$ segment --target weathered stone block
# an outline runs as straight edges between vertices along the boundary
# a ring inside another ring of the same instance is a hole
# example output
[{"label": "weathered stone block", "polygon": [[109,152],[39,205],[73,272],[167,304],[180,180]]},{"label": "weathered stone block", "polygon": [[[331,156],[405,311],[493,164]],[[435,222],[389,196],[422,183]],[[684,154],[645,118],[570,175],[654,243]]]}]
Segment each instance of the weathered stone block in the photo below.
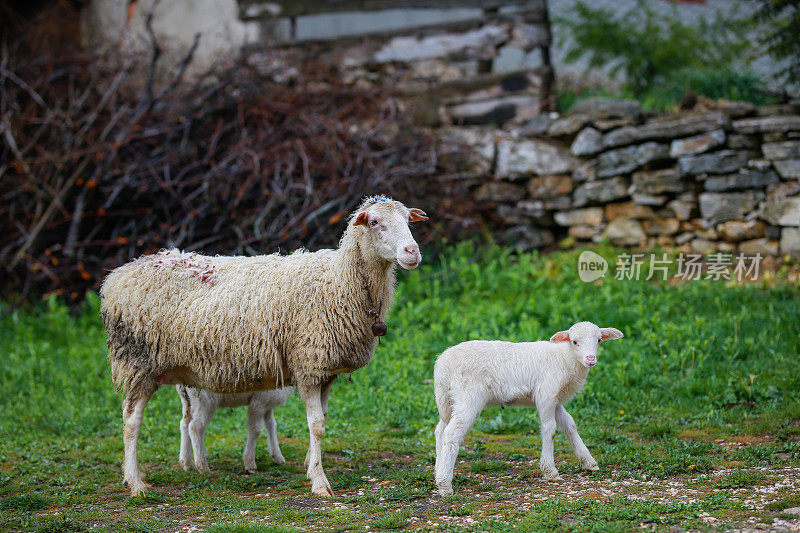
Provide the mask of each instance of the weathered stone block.
[{"label": "weathered stone block", "polygon": [[465,155],[469,158],[470,170],[487,174],[491,169],[495,153],[495,145],[494,134],[491,130],[476,128],[448,128],[441,131],[441,140],[443,157],[447,158],[454,154],[461,156]]},{"label": "weathered stone block", "polygon": [[533,227],[526,225],[521,225],[510,228],[501,234],[500,239],[505,243],[515,250],[522,251],[527,251],[550,245],[554,242],[554,236],[550,230]]},{"label": "weathered stone block", "polygon": [[601,231],[601,226],[596,226],[594,227],[582,225],[575,226],[570,226],[568,229],[568,235],[576,239],[581,240],[592,240],[596,237],[600,235]]},{"label": "weathered stone block", "polygon": [[755,239],[741,242],[739,245],[739,252],[748,255],[760,254],[763,256],[774,256],[778,255],[779,247],[778,241],[771,240],[764,238]]},{"label": "weathered stone block", "polygon": [[738,120],[733,122],[733,127],[734,131],[742,133],[758,133],[777,132],[800,131],[800,116],[768,116]]},{"label": "weathered stone block", "polygon": [[577,156],[589,156],[598,153],[602,147],[602,135],[596,128],[588,127],[580,131],[571,146],[570,149],[573,154]]},{"label": "weathered stone block", "polygon": [[749,159],[753,158],[753,153],[745,151],[722,150],[720,151],[692,156],[685,156],[678,158],[676,168],[681,175],[724,174],[734,172],[745,166]]},{"label": "weathered stone block", "polygon": [[781,233],[780,244],[781,254],[789,254],[795,256],[800,256],[800,228],[788,227],[784,227]]},{"label": "weathered stone block", "polygon": [[780,176],[784,179],[789,179],[800,178],[800,159],[787,159],[783,160],[777,160],[772,163]]},{"label": "weathered stone block", "polygon": [[515,140],[506,138],[500,140],[497,145],[496,177],[501,178],[535,174],[544,175],[569,173],[576,169],[580,163],[567,149],[540,140]]},{"label": "weathered stone block", "polygon": [[671,210],[675,217],[679,220],[683,221],[691,218],[697,205],[696,202],[689,202],[678,199],[667,202],[667,208]]},{"label": "weathered stone block", "polygon": [[485,201],[498,202],[520,201],[524,196],[524,190],[519,186],[509,183],[498,181],[490,181],[482,184],[475,193],[475,200],[481,202]]},{"label": "weathered stone block", "polygon": [[637,204],[633,202],[624,202],[620,203],[613,203],[605,205],[605,210],[606,218],[611,221],[621,218],[642,219],[652,218],[656,216],[655,213],[651,207]]},{"label": "weathered stone block", "polygon": [[717,176],[711,176],[704,181],[704,188],[709,191],[716,192],[731,190],[741,189],[760,188],[779,181],[777,174],[773,170],[761,171],[743,169],[742,171],[732,174]]},{"label": "weathered stone block", "polygon": [[800,141],[783,141],[785,142],[764,143],[761,147],[764,157],[768,159],[791,159],[800,158]]},{"label": "weathered stone block", "polygon": [[726,139],[726,132],[720,129],[686,138],[673,140],[670,145],[670,156],[674,158],[682,156],[700,154],[723,145]]},{"label": "weathered stone block", "polygon": [[452,104],[447,106],[447,113],[454,124],[469,125],[492,124],[502,124],[520,115],[524,115],[529,110],[537,108],[540,102],[538,97],[534,95],[521,94],[517,95],[509,95]]},{"label": "weathered stone block", "polygon": [[754,135],[738,134],[729,134],[727,140],[728,148],[733,149],[737,149],[754,150],[759,147],[760,143],[759,144],[758,136]]},{"label": "weathered stone block", "polygon": [[654,171],[642,171],[634,173],[632,186],[629,192],[634,193],[640,193],[656,195],[668,192],[681,192],[687,189],[687,184],[682,181],[678,172],[670,168]]},{"label": "weathered stone block", "polygon": [[751,191],[746,192],[732,193],[716,193],[708,192],[700,194],[698,198],[701,216],[712,224],[722,223],[731,220],[742,219],[748,213],[756,209],[758,203],[763,197],[763,193]]},{"label": "weathered stone block", "polygon": [[553,198],[571,193],[573,189],[573,182],[570,176],[566,175],[548,175],[550,176],[533,177],[529,180],[527,189],[528,193],[531,198]]},{"label": "weathered stone block", "polygon": [[731,221],[720,224],[716,227],[717,234],[726,241],[731,242],[737,242],[764,237],[766,225],[763,221],[750,220],[748,221]]},{"label": "weathered stone block", "polygon": [[492,59],[496,54],[497,46],[509,40],[509,27],[502,25],[488,25],[474,30],[458,34],[446,34],[432,35],[421,38],[414,36],[399,36],[391,39],[372,55],[373,60],[378,63],[398,62],[409,62],[423,59],[438,58],[445,58],[455,60],[462,60],[467,58],[480,59]]},{"label": "weathered stone block", "polygon": [[569,211],[564,211],[555,213],[554,218],[556,223],[562,226],[575,226],[579,225],[588,226],[599,226],[602,222],[603,216],[603,212],[602,208],[596,207],[591,208],[577,209]]},{"label": "weathered stone block", "polygon": [[603,234],[612,244],[619,246],[635,246],[643,244],[646,239],[646,235],[642,228],[641,224],[637,221],[632,219],[618,219],[610,222]]},{"label": "weathered stone block", "polygon": [[610,148],[627,145],[649,140],[671,140],[677,137],[682,137],[719,129],[728,129],[730,121],[727,115],[718,111],[712,111],[703,114],[687,116],[676,119],[669,119],[650,122],[642,126],[634,127],[623,127],[607,133],[603,138],[603,147]]},{"label": "weathered stone block", "polygon": [[800,197],[783,197],[776,195],[766,197],[768,198],[760,206],[759,217],[773,225],[784,226],[800,226]]},{"label": "weathered stone block", "polygon": [[573,194],[573,205],[579,207],[591,202],[607,202],[628,196],[627,195],[627,184],[626,180],[620,177],[616,177],[610,179],[587,182],[580,185],[576,188]]},{"label": "weathered stone block", "polygon": [[654,206],[662,206],[668,201],[668,197],[664,195],[653,195],[644,193],[640,193],[636,192],[631,195],[633,202],[641,205]]}]

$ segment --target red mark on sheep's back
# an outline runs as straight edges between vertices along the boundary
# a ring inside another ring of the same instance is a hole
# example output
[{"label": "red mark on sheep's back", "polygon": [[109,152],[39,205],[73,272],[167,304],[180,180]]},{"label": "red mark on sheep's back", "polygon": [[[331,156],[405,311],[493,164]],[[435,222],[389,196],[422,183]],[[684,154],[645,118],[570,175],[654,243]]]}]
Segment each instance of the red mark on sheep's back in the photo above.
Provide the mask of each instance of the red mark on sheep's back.
[{"label": "red mark on sheep's back", "polygon": [[154,255],[139,258],[134,262],[148,262],[155,268],[160,268],[165,267],[177,271],[186,271],[190,273],[201,282],[212,286],[216,284],[218,280],[215,266],[204,258],[195,253],[191,252],[185,253],[172,250],[160,252]]}]

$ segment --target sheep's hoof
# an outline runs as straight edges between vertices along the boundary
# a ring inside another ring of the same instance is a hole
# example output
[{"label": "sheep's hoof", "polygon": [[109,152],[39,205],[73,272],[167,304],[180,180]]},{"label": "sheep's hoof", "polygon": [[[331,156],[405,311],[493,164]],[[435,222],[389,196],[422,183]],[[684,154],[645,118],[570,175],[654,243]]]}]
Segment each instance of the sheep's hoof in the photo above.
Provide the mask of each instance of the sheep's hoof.
[{"label": "sheep's hoof", "polygon": [[591,461],[593,462],[583,464],[584,469],[588,470],[589,471],[598,471],[599,467],[595,461]]},{"label": "sheep's hoof", "polygon": [[452,495],[453,493],[452,485],[450,484],[444,484],[446,483],[438,484],[437,482],[437,491],[440,496],[444,497]]},{"label": "sheep's hoof", "polygon": [[281,455],[277,455],[279,456],[273,456],[273,459],[275,463],[281,465],[286,463],[285,458]]},{"label": "sheep's hoof", "polygon": [[244,471],[247,475],[251,474],[255,474],[257,471],[256,467],[254,465],[251,469],[251,467],[245,467]]},{"label": "sheep's hoof", "polygon": [[180,461],[179,463],[181,467],[184,471],[190,471],[191,467],[192,466],[188,463],[183,461]]},{"label": "sheep's hoof", "polygon": [[196,467],[199,473],[206,475],[210,474],[211,472],[210,468],[206,465],[196,465]]},{"label": "sheep's hoof", "polygon": [[332,497],[333,493],[330,485],[327,479],[323,477],[324,478],[314,480],[312,484],[311,492],[315,495],[325,497]]},{"label": "sheep's hoof", "polygon": [[136,497],[145,495],[147,491],[151,486],[150,484],[143,481],[133,483],[125,482],[130,488],[131,493],[131,497]]},{"label": "sheep's hoof", "polygon": [[544,480],[549,482],[553,482],[562,480],[562,477],[557,473],[559,472],[556,472],[552,473],[545,473],[544,476]]}]

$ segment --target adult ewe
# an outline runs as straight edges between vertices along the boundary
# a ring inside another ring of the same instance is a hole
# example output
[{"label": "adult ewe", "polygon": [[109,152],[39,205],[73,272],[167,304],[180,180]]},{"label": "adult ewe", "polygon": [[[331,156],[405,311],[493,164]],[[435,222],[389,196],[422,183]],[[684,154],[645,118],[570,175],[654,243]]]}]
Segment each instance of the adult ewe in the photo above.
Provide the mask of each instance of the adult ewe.
[{"label": "adult ewe", "polygon": [[324,433],[329,392],[336,375],[360,369],[370,361],[377,343],[376,335],[385,334],[384,320],[393,300],[396,264],[411,271],[422,261],[419,249],[408,227],[409,221],[427,220],[420,209],[409,209],[399,202],[380,196],[366,199],[351,216],[338,248],[309,252],[300,251],[287,256],[211,257],[172,250],[142,257],[110,272],[101,289],[101,312],[108,336],[109,360],[114,385],[123,389],[124,481],[135,496],[147,490],[138,465],[138,440],[143,411],[149,399],[162,384],[182,384],[219,393],[239,393],[279,388],[294,384],[305,404],[310,437],[307,472],[313,494],[328,496],[333,495],[321,463],[321,439]]},{"label": "adult ewe", "polygon": [[540,417],[542,446],[540,466],[546,480],[561,479],[555,466],[553,442],[557,424],[562,428],[582,466],[591,471],[599,468],[580,437],[573,419],[563,406],[583,387],[590,368],[596,366],[599,341],[623,338],[623,334],[615,328],[600,328],[590,322],[579,322],[566,331],[555,333],[549,341],[517,343],[479,340],[467,341],[447,349],[438,358],[434,367],[434,389],[440,420],[435,430],[436,450],[435,479],[439,494],[452,495],[452,478],[459,447],[476,418],[486,405],[519,405],[537,408]]}]

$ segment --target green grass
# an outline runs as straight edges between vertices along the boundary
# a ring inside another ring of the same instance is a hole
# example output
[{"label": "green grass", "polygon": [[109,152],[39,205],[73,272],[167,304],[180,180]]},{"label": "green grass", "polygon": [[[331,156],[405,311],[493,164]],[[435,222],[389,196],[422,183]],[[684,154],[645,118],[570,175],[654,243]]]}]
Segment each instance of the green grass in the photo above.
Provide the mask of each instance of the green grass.
[{"label": "green grass", "polygon": [[[399,276],[397,296],[387,321],[390,334],[381,341],[371,365],[334,384],[323,447],[325,468],[338,496],[331,502],[311,496],[302,465],[308,438],[303,404],[294,396],[275,414],[286,465],[272,464],[263,438],[259,444],[256,475],[242,474],[241,453],[246,434],[244,410],[221,409],[215,416],[205,441],[212,474],[205,476],[178,468],[180,402],[171,386],[157,393],[146,409],[140,444],[140,462],[155,490],[140,498],[129,498],[120,481],[121,445],[120,396],[111,386],[97,298],[92,294],[76,314],[54,299],[28,309],[15,309],[0,319],[0,531],[168,531],[190,526],[216,532],[394,529],[409,527],[446,530],[527,530],[622,531],[648,524],[656,528],[708,529],[703,512],[718,518],[715,524],[742,525],[750,515],[768,521],[793,501],[791,488],[778,488],[765,511],[749,511],[742,503],[758,486],[787,480],[784,468],[800,468],[800,336],[800,286],[784,279],[738,286],[708,280],[682,283],[616,281],[613,276],[585,285],[576,273],[578,250],[543,256],[461,246],[447,250],[436,263]],[[454,482],[455,496],[433,499],[433,428],[437,419],[431,380],[435,356],[447,347],[470,338],[492,338],[516,341],[543,339],[581,319],[622,329],[625,339],[603,345],[584,389],[566,406],[601,468],[597,473],[582,472],[562,435],[556,438],[556,459],[564,481],[546,484],[539,476],[538,417],[533,409],[489,407],[481,414],[463,447]],[[653,494],[650,482],[659,490],[673,483],[699,492],[691,502]],[[595,249],[610,259],[614,250]],[[562,498],[565,484],[574,495]]]}]

